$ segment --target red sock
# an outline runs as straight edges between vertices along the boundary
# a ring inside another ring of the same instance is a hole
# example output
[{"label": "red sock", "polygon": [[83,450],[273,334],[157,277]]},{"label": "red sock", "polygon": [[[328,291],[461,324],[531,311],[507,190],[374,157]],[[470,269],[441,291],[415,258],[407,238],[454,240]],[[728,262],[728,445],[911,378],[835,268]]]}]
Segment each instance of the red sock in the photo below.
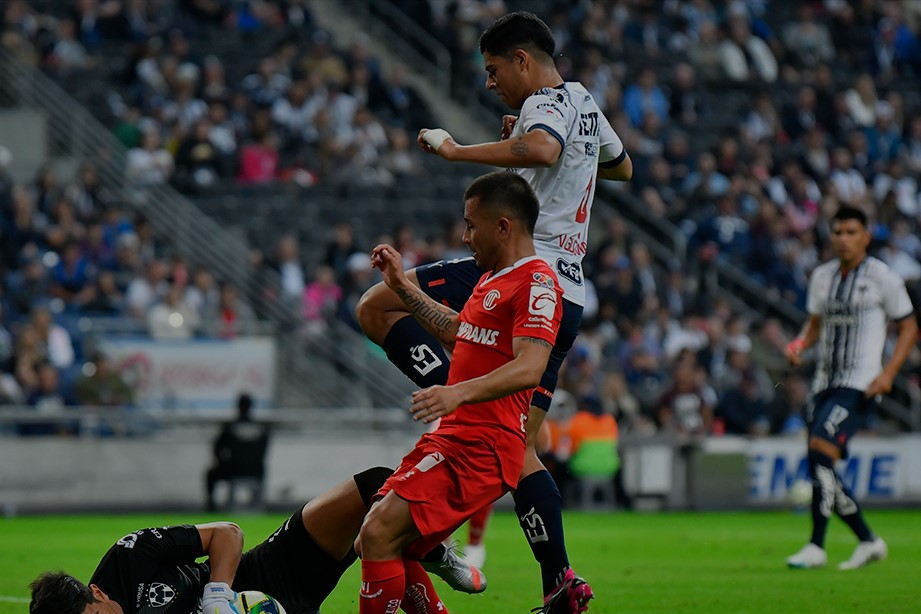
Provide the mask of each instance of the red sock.
[{"label": "red sock", "polygon": [[360,614],[396,614],[400,607],[401,599],[405,591],[406,581],[403,558],[383,561],[361,561],[362,579],[360,593]]},{"label": "red sock", "polygon": [[402,603],[402,608],[406,614],[447,614],[448,610],[440,599],[428,575],[418,561],[404,559],[406,584],[406,588]]},{"label": "red sock", "polygon": [[492,512],[492,504],[489,504],[470,517],[469,522],[469,528],[468,545],[479,545],[482,541],[490,517]]}]

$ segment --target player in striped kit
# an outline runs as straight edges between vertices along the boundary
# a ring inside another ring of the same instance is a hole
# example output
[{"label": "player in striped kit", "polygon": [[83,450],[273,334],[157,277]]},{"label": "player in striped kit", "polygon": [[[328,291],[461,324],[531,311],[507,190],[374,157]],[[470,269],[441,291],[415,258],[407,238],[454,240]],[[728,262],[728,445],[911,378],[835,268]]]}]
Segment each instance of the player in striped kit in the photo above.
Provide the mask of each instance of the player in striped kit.
[{"label": "player in striped kit", "polygon": [[[860,540],[850,559],[840,564],[839,569],[850,570],[887,557],[887,544],[870,530],[854,497],[834,470],[834,463],[847,455],[847,444],[851,436],[862,427],[869,407],[875,397],[890,392],[895,377],[917,339],[918,329],[913,308],[902,279],[883,262],[866,254],[870,241],[866,215],[858,209],[843,207],[831,219],[831,243],[837,258],[816,268],[810,279],[807,298],[809,318],[800,334],[787,346],[786,355],[791,364],[799,365],[802,351],[818,342],[818,363],[813,386],[813,397],[807,409],[808,439],[808,465],[814,488],[811,507],[812,531],[811,541],[786,561],[791,568],[817,568],[827,564],[824,540],[832,510],[845,522]],[[882,361],[889,320],[898,323],[898,338],[891,357],[884,366]]]},{"label": "player in striped kit", "polygon": [[[507,106],[520,112],[518,117],[504,116],[501,140],[473,145],[460,145],[443,129],[420,131],[419,144],[425,150],[450,161],[471,162],[507,168],[525,178],[537,194],[541,206],[534,236],[536,252],[554,270],[564,291],[562,323],[543,378],[533,395],[527,425],[528,443],[524,467],[515,494],[516,509],[521,527],[541,568],[545,612],[577,613],[585,611],[593,591],[571,570],[565,547],[559,490],[533,448],[556,385],[559,367],[578,334],[585,298],[581,262],[586,251],[591,207],[598,179],[627,180],[632,176],[632,163],[622,143],[585,87],[581,83],[565,82],[554,65],[555,41],[548,26],[531,12],[515,12],[502,17],[484,31],[479,41],[487,75],[486,88],[494,91]],[[449,360],[442,346],[416,323],[397,296],[381,283],[367,292],[358,305],[358,319],[366,335],[386,351],[389,359],[422,388],[446,382]],[[435,300],[460,312],[482,274],[472,258],[438,262],[407,272],[408,279]]]}]

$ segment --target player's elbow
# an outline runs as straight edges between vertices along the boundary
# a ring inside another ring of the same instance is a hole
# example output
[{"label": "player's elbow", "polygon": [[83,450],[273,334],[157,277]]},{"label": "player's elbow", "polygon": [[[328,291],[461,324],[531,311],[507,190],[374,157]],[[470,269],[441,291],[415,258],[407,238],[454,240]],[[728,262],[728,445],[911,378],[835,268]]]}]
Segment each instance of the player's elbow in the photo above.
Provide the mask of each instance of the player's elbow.
[{"label": "player's elbow", "polygon": [[521,383],[522,381],[521,389],[527,389],[536,388],[540,383],[545,369],[545,365],[530,365],[522,372]]}]

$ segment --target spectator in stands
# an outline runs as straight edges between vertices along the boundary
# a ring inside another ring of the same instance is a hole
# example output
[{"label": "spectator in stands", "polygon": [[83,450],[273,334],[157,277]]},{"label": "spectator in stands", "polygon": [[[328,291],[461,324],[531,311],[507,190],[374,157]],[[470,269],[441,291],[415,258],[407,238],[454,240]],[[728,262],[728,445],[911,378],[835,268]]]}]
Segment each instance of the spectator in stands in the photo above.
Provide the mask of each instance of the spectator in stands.
[{"label": "spectator in stands", "polygon": [[715,410],[715,416],[722,430],[727,434],[763,436],[770,432],[770,418],[768,404],[761,395],[757,380],[751,372],[745,372],[737,384],[727,390],[718,403]]},{"label": "spectator in stands", "polygon": [[51,271],[52,284],[51,291],[52,296],[64,300],[69,308],[79,309],[93,298],[94,292],[94,272],[91,268],[91,264],[76,241],[70,239],[64,246],[59,262]]},{"label": "spectator in stands", "polygon": [[285,235],[279,241],[277,247],[277,259],[273,266],[279,273],[281,277],[281,300],[289,304],[299,304],[303,296],[305,285],[305,274],[300,258],[298,243],[295,237],[291,235]]},{"label": "spectator in stands", "polygon": [[200,327],[200,319],[197,313],[186,304],[183,299],[183,288],[179,283],[174,283],[169,286],[162,300],[152,305],[148,311],[146,318],[149,335],[156,340],[186,340],[191,338]]},{"label": "spectator in stands", "polygon": [[707,112],[696,79],[694,69],[690,63],[682,62],[675,66],[669,101],[669,119],[684,126],[694,125]]},{"label": "spectator in stands", "polygon": [[719,39],[717,24],[714,20],[705,19],[699,22],[697,40],[692,41],[688,49],[688,56],[703,83],[712,83],[725,78],[726,72],[723,63],[722,45]]},{"label": "spectator in stands", "polygon": [[601,402],[595,397],[585,397],[579,404],[579,409],[569,422],[567,430],[571,448],[571,454],[568,465],[577,487],[580,491],[580,504],[584,507],[592,507],[597,490],[601,490],[609,505],[614,503],[614,478],[620,467],[620,459],[617,449],[617,443],[619,434],[617,420],[610,414],[605,412]]},{"label": "spectator in stands", "polygon": [[879,99],[873,79],[871,75],[865,73],[857,76],[852,88],[848,89],[845,95],[848,115],[857,127],[864,128],[871,126],[875,123],[877,103]]},{"label": "spectator in stands", "polygon": [[37,337],[39,351],[56,369],[64,369],[74,364],[75,358],[75,351],[71,337],[67,330],[54,322],[50,310],[46,307],[35,307],[32,312],[30,322]]},{"label": "spectator in stands", "polygon": [[673,384],[664,394],[659,401],[656,414],[659,427],[663,430],[686,435],[704,435],[709,434],[713,417],[713,410],[716,403],[716,395],[704,382],[703,372],[697,364],[691,352],[678,359],[673,374]]},{"label": "spectator in stands", "polygon": [[317,115],[326,101],[325,92],[315,78],[294,80],[284,96],[277,99],[272,106],[271,115],[273,122],[280,129],[281,148],[283,152],[296,155],[304,144],[315,144],[319,137],[316,122]]},{"label": "spectator in stands", "polygon": [[242,185],[263,184],[268,184],[277,180],[279,175],[279,155],[277,137],[271,130],[265,129],[254,133],[254,141],[243,146],[240,158],[240,165],[236,180]]},{"label": "spectator in stands", "polygon": [[778,385],[777,393],[768,408],[770,419],[770,433],[777,435],[801,435],[805,428],[805,417],[810,394],[807,381],[797,373],[789,372]]},{"label": "spectator in stands", "polygon": [[783,29],[782,38],[785,46],[798,68],[810,68],[815,66],[819,63],[831,61],[834,56],[834,49],[828,27],[816,20],[813,6],[809,4],[802,4],[799,8],[798,19],[787,24]]},{"label": "spectator in stands", "polygon": [[[251,478],[257,482],[256,492],[253,493],[253,500],[258,502],[261,498],[262,483],[265,476],[265,461],[269,440],[269,429],[266,424],[253,421],[250,415],[253,403],[252,397],[246,393],[241,393],[237,400],[237,416],[235,420],[224,424],[213,445],[214,463],[206,474],[206,510],[216,511],[215,488],[220,481],[232,481],[237,478]],[[233,506],[233,489],[227,504],[229,508]]]},{"label": "spectator in stands", "polygon": [[164,261],[156,259],[147,264],[143,276],[136,277],[128,284],[126,292],[126,303],[130,314],[140,320],[145,320],[147,313],[151,306],[165,296],[169,288],[169,284],[166,280],[167,272],[167,267]]},{"label": "spectator in stands", "polygon": [[79,219],[84,220],[93,218],[115,204],[115,198],[109,189],[103,186],[96,167],[91,162],[85,162],[79,166],[76,179],[66,188],[65,193],[68,200],[75,205]]},{"label": "spectator in stands", "polygon": [[[63,392],[58,371],[51,363],[42,361],[36,365],[36,386],[28,391],[26,404],[35,410],[38,414],[58,412],[72,404]],[[64,435],[76,435],[79,430],[79,423],[71,421],[43,422],[30,422],[19,424],[17,430],[20,435],[28,436],[57,434]]]},{"label": "spectator in stands", "polygon": [[766,43],[751,32],[747,16],[736,13],[729,17],[727,25],[728,35],[719,48],[723,69],[730,80],[740,83],[773,83],[778,77],[778,63],[771,50]]},{"label": "spectator in stands", "polygon": [[101,352],[96,352],[84,366],[83,373],[74,384],[74,395],[80,404],[89,406],[110,407],[126,406],[133,404],[134,392],[121,375],[114,369],[110,359],[107,355]]},{"label": "spectator in stands", "polygon": [[334,270],[330,266],[322,265],[315,269],[313,281],[306,286],[304,293],[302,317],[304,322],[304,331],[308,336],[312,336],[325,330],[336,313],[337,306],[342,297],[342,288],[337,284]]},{"label": "spectator in stands", "polygon": [[150,126],[143,133],[140,146],[129,151],[127,157],[125,174],[134,187],[146,187],[166,183],[172,176],[174,165],[173,159],[169,152],[161,145],[159,130],[156,126]]},{"label": "spectator in stands", "polygon": [[221,338],[231,338],[256,334],[256,320],[254,310],[237,295],[236,287],[231,282],[223,282],[220,287],[220,297],[217,305],[204,316],[205,329],[208,333]]},{"label": "spectator in stands", "polygon": [[259,61],[257,70],[244,78],[241,83],[241,87],[248,95],[250,99],[257,107],[270,109],[275,102],[282,97],[289,86],[290,80],[282,73],[277,61],[273,56],[266,56]]},{"label": "spectator in stands", "polygon": [[181,140],[175,155],[175,166],[176,170],[175,181],[176,185],[182,189],[192,191],[205,189],[217,183],[225,175],[225,165],[220,152],[215,146],[211,139],[212,126],[207,119],[202,118],[196,121],[189,133]]},{"label": "spectator in stands", "polygon": [[652,67],[647,66],[640,69],[634,84],[630,85],[624,93],[624,109],[632,124],[636,127],[642,126],[645,115],[652,113],[664,122],[668,119],[669,111],[669,103],[662,89],[657,82],[656,74]]}]

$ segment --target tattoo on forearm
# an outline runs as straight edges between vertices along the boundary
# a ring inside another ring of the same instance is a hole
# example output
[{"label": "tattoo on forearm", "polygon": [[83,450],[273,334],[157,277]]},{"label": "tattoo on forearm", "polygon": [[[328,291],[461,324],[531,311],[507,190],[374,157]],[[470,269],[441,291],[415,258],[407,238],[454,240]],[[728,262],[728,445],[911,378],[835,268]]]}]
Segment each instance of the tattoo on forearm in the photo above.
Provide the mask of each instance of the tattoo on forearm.
[{"label": "tattoo on forearm", "polygon": [[522,337],[522,340],[542,346],[546,348],[552,349],[553,345],[545,340],[537,338],[527,337]]},{"label": "tattoo on forearm", "polygon": [[449,340],[454,338],[454,318],[455,312],[442,307],[427,299],[427,297],[415,288],[401,288],[396,290],[396,293],[417,319],[438,336],[442,340]]},{"label": "tattoo on forearm", "polygon": [[518,140],[511,144],[511,148],[510,150],[512,154],[517,157],[523,157],[527,155],[529,151],[529,145],[523,141],[523,137],[519,137]]}]

